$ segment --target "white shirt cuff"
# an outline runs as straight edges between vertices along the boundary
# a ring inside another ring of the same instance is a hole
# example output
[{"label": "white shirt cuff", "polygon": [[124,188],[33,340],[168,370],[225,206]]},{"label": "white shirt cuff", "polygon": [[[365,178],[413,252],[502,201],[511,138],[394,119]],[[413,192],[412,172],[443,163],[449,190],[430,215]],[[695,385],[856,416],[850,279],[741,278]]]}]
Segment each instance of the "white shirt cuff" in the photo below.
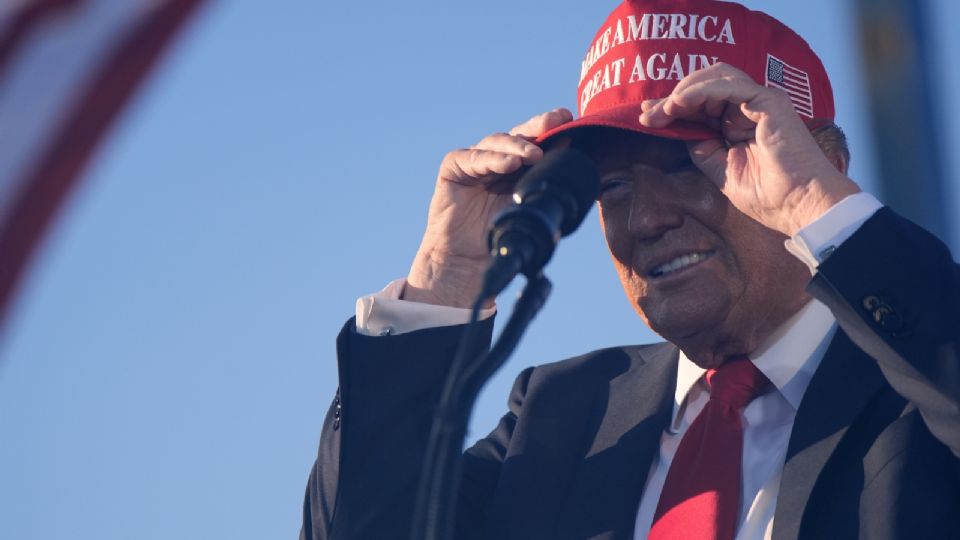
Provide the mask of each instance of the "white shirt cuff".
[{"label": "white shirt cuff", "polygon": [[847,197],[831,208],[816,220],[806,226],[785,242],[786,249],[801,260],[815,273],[818,266],[830,256],[838,247],[858,230],[862,224],[883,206],[872,194],[861,192]]},{"label": "white shirt cuff", "polygon": [[[406,279],[398,279],[391,282],[380,292],[359,298],[356,303],[356,332],[369,336],[379,336],[396,335],[429,328],[465,324],[470,321],[471,309],[459,308],[422,303],[399,299],[406,283]],[[484,321],[497,311],[494,307],[480,310],[479,319]]]}]

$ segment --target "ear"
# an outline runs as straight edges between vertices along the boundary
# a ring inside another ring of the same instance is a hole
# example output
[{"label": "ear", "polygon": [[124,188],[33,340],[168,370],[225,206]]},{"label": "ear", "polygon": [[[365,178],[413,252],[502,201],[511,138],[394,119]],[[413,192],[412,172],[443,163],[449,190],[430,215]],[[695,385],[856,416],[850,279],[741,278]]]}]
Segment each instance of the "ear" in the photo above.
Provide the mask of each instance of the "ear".
[{"label": "ear", "polygon": [[827,157],[837,170],[843,174],[847,176],[849,164],[847,158],[840,152],[831,152],[827,154]]}]

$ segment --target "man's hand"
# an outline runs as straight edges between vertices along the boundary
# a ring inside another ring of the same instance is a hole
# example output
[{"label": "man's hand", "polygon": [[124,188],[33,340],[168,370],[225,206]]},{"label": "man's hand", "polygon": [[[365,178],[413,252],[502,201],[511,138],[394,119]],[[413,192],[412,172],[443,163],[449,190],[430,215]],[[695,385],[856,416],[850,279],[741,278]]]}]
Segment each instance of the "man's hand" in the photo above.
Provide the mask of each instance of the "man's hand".
[{"label": "man's hand", "polygon": [[719,129],[725,138],[688,143],[692,160],[722,191],[739,210],[768,227],[790,236],[819,217],[846,196],[860,191],[859,187],[836,168],[823,153],[795,111],[787,94],[777,89],[760,86],[743,72],[726,64],[720,63],[691,74],[681,81],[667,98],[645,102],[640,120],[644,126],[662,128],[677,119],[697,121]]},{"label": "man's hand", "polygon": [[441,165],[429,212],[427,228],[409,273],[403,299],[453,307],[471,307],[481,287],[482,275],[489,260],[487,232],[495,214],[510,203],[510,192],[521,168],[536,163],[544,153],[533,141],[548,130],[572,120],[572,113],[565,109],[558,109],[534,117],[508,132],[489,135],[472,147],[453,151],[446,155]]}]

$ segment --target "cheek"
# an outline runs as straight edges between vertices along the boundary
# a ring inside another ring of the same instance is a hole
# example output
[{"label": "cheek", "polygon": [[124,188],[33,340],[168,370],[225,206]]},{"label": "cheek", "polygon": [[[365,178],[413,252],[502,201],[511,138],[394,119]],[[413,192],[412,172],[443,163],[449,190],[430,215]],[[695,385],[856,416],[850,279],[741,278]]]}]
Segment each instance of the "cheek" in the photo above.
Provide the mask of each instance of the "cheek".
[{"label": "cheek", "polygon": [[619,213],[606,211],[601,207],[599,213],[600,221],[617,275],[630,301],[637,308],[638,301],[647,293],[647,284],[634,270],[632,262],[634,257],[632,240],[627,231],[626,224],[623,220],[619,219]]},{"label": "cheek", "polygon": [[803,295],[807,283],[810,279],[810,272],[802,262],[787,251],[784,245],[785,237],[766,229],[766,236],[758,235],[757,240],[750,245],[742,247],[747,253],[744,264],[753,269],[749,274],[749,286],[755,296],[766,298],[769,303],[787,303],[799,295]]},{"label": "cheek", "polygon": [[620,213],[613,211],[600,205],[598,214],[607,245],[619,273],[621,272],[621,266],[628,266],[631,259],[631,244],[629,236],[627,233],[626,222],[620,218]]},{"label": "cheek", "polygon": [[639,276],[637,274],[630,265],[621,264],[615,257],[613,261],[621,284],[628,301],[633,309],[648,326],[651,326],[651,321],[648,312],[649,306],[646,305],[650,290],[647,282]]},{"label": "cheek", "polygon": [[696,199],[695,204],[700,211],[709,213],[719,220],[725,219],[729,207],[731,206],[728,199],[711,183],[707,188],[700,190],[700,196]]},{"label": "cheek", "polygon": [[787,237],[744,216],[744,223],[740,224],[740,231],[747,231],[731,240],[731,250],[736,253],[736,263],[740,270],[744,288],[739,302],[744,312],[753,313],[756,317],[776,320],[790,314],[791,310],[805,302],[806,297],[805,288],[810,279],[810,272],[802,262],[787,251],[783,244]]},{"label": "cheek", "polygon": [[784,246],[785,237],[763,226],[738,212],[740,219],[731,225],[730,229],[738,234],[727,234],[731,251],[735,254],[738,266],[745,280],[749,282],[755,282],[766,276],[776,276],[779,267],[789,254]]},{"label": "cheek", "polygon": [[684,200],[689,201],[691,214],[698,217],[703,223],[722,223],[730,219],[730,212],[733,207],[729,200],[715,185],[703,177],[699,182],[680,185],[682,191],[680,195]]}]

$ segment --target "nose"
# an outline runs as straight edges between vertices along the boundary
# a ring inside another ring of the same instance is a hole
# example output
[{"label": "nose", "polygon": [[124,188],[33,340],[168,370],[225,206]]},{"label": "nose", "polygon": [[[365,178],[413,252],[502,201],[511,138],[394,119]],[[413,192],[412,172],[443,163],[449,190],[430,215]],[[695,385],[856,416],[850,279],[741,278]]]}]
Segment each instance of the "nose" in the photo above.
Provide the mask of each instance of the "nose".
[{"label": "nose", "polygon": [[667,175],[652,175],[634,180],[631,203],[628,219],[628,232],[637,239],[653,239],[661,236],[669,230],[681,227],[684,221],[682,206],[676,197],[675,190],[670,189],[671,178]]}]

